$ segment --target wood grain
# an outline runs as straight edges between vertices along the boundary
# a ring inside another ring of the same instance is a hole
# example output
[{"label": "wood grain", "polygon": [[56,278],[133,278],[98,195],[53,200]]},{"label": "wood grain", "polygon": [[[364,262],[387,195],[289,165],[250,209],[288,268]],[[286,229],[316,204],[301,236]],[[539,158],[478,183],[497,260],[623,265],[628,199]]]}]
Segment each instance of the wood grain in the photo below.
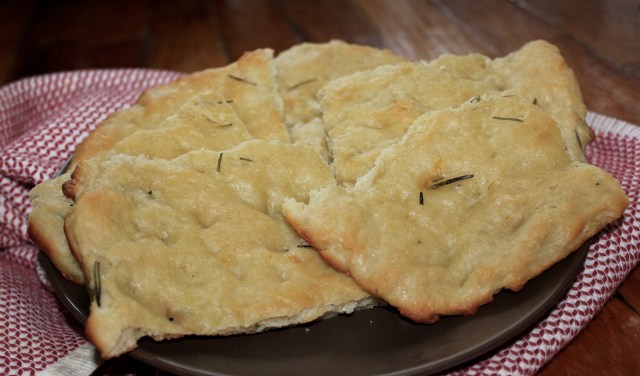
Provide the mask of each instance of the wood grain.
[{"label": "wood grain", "polygon": [[640,4],[634,0],[596,1],[566,0],[561,2],[550,0],[519,0],[519,4],[552,26],[573,37],[588,48],[592,53],[618,70],[635,78],[640,78],[640,48],[638,38],[638,30],[640,30]]},{"label": "wood grain", "polygon": [[273,0],[252,0],[249,7],[246,2],[236,1],[222,1],[216,0],[212,3],[220,21],[221,35],[225,43],[230,59],[235,60],[245,52],[258,48],[271,48],[278,52],[283,50],[300,41],[295,31],[291,26],[282,8]]},{"label": "wood grain", "polygon": [[403,0],[391,2],[382,0],[360,0],[356,2],[362,9],[363,13],[367,15],[381,31],[383,40],[386,47],[400,54],[413,59],[431,60],[443,53],[450,53],[463,54],[473,52],[487,53],[488,52],[466,35],[460,26],[453,22],[432,3]]},{"label": "wood grain", "polygon": [[156,3],[149,11],[148,37],[149,67],[174,70],[185,72],[192,72],[208,68],[227,64],[230,60],[219,32],[219,19],[211,7],[198,1],[187,1],[181,2],[179,7],[174,6],[176,1],[164,1]]},{"label": "wood grain", "polygon": [[[178,2],[169,0],[60,1],[27,0],[0,3],[0,85],[28,76],[64,70],[113,67],[144,67],[190,72],[224,64],[236,59],[245,51],[268,46],[278,52],[302,41],[320,42],[337,39],[391,49],[410,58],[429,60],[443,53],[463,54],[477,52],[494,57],[507,54],[533,39],[545,39],[557,45],[579,80],[588,109],[640,125],[640,6],[636,0],[598,1],[570,0],[486,0],[478,1],[456,0],[330,0],[308,1],[286,0],[187,0]],[[611,300],[581,334],[540,371],[540,375],[637,375],[640,365],[640,269],[636,268],[630,274]],[[165,374],[125,356],[107,363],[99,370],[98,374]]]},{"label": "wood grain", "polygon": [[[340,39],[352,43],[356,43],[379,47],[383,47],[381,34],[368,18],[361,12],[359,8],[351,3],[339,0],[319,1],[307,1],[285,0],[281,3],[291,25],[301,40],[312,42],[324,42],[334,39]],[[336,9],[341,9],[337,13]]]}]

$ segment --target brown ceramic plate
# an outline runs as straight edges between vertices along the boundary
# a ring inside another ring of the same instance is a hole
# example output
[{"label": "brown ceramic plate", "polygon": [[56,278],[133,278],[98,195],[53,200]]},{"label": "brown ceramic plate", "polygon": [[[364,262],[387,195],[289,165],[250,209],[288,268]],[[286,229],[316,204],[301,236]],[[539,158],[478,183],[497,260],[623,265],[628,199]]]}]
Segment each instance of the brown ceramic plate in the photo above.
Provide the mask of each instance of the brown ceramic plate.
[{"label": "brown ceramic plate", "polygon": [[[577,251],[530,282],[518,293],[504,291],[498,294],[493,302],[482,307],[476,315],[467,317],[447,317],[432,325],[418,325],[404,319],[392,308],[376,308],[305,325],[251,335],[224,337],[193,337],[161,342],[143,339],[136,350],[131,352],[132,356],[155,367],[179,374],[195,375],[390,375],[429,374],[459,366],[493,350],[515,338],[542,317],[553,307],[572,284],[584,261],[589,247],[586,243]],[[60,299],[76,318],[84,323],[88,314],[89,300],[84,288],[65,280],[46,256],[40,253],[39,260]]]}]

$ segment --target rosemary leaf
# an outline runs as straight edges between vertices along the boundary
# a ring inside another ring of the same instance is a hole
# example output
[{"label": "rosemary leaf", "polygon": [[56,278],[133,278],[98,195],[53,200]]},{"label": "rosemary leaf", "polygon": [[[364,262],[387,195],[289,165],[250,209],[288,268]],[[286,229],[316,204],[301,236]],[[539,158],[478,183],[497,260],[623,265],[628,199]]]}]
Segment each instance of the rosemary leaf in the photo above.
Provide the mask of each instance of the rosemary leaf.
[{"label": "rosemary leaf", "polygon": [[223,154],[223,153],[220,153],[219,156],[217,163],[217,167],[216,170],[219,174],[221,169],[221,165]]},{"label": "rosemary leaf", "polygon": [[468,175],[464,175],[438,182],[429,187],[429,189],[433,189],[437,188],[464,180],[469,179],[474,177],[474,175],[470,174]]},{"label": "rosemary leaf", "polygon": [[510,117],[506,117],[494,116],[492,117],[493,119],[509,121],[519,122],[523,122],[523,119],[516,118]]},{"label": "rosemary leaf", "polygon": [[297,248],[313,248],[312,245],[311,245],[307,243],[302,243],[297,245]]},{"label": "rosemary leaf", "polygon": [[305,80],[298,83],[288,88],[290,89],[287,90],[293,90],[298,88],[304,85],[317,81],[317,78],[310,78],[312,79]]},{"label": "rosemary leaf", "polygon": [[249,159],[250,158],[240,157],[239,159],[244,161],[253,162],[253,160]]},{"label": "rosemary leaf", "polygon": [[94,282],[94,296],[98,307],[102,306],[101,305],[101,284],[100,269],[100,265],[99,261],[95,261],[94,264],[94,271],[93,269],[94,275],[93,274]]},{"label": "rosemary leaf", "polygon": [[577,130],[576,128],[575,133],[576,137],[581,150],[585,150],[583,148],[583,145]]},{"label": "rosemary leaf", "polygon": [[232,79],[236,80],[237,81],[243,82],[254,86],[257,86],[257,83],[250,81],[241,77],[239,77],[234,75],[228,74],[227,76]]},{"label": "rosemary leaf", "polygon": [[420,205],[424,205],[424,196],[422,191],[420,191],[419,194],[419,203]]}]

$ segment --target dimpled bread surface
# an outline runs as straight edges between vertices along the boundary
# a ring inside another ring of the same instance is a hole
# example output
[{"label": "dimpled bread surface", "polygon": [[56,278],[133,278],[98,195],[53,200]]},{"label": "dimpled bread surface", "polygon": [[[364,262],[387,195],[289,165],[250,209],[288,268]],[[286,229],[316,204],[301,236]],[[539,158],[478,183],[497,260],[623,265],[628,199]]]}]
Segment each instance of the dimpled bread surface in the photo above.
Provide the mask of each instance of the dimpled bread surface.
[{"label": "dimpled bread surface", "polygon": [[526,282],[575,250],[607,224],[621,215],[629,201],[617,181],[601,169],[572,159],[565,150],[565,142],[555,121],[528,98],[498,96],[477,98],[458,108],[427,113],[416,120],[401,141],[381,153],[373,168],[352,187],[337,185],[313,191],[308,204],[287,199],[284,206],[285,216],[295,229],[333,266],[351,276],[366,290],[398,308],[403,315],[418,322],[435,322],[441,315],[474,314],[479,306],[491,301],[495,293],[503,289],[520,290]]},{"label": "dimpled bread surface", "polygon": [[278,71],[280,91],[284,103],[286,124],[290,126],[299,123],[306,123],[321,115],[321,109],[316,96],[319,89],[332,80],[360,71],[368,70],[382,65],[393,64],[406,61],[406,59],[389,51],[372,47],[346,43],[338,40],[334,40],[326,43],[304,43],[296,45],[278,55],[275,60]]},{"label": "dimpled bread surface", "polygon": [[406,131],[415,119],[428,111],[456,107],[475,96],[493,93],[499,93],[505,96],[518,95],[529,99],[550,114],[560,129],[568,153],[573,160],[585,161],[582,150],[592,138],[592,132],[585,123],[586,109],[575,77],[555,46],[543,41],[533,41],[510,55],[492,60],[487,57],[476,54],[462,56],[444,55],[430,62],[411,62],[381,67],[335,80],[325,86],[318,94],[323,111],[322,117],[335,167],[337,180],[341,183],[352,184],[361,176],[370,170],[380,152],[397,141]]},{"label": "dimpled bread surface", "polygon": [[146,91],[133,106],[110,116],[76,148],[73,158],[73,165],[82,160],[110,152],[116,143],[139,129],[157,128],[168,117],[176,113],[186,103],[208,90],[216,90],[233,108],[255,138],[288,141],[288,134],[282,120],[282,102],[278,94],[272,50],[261,49],[243,54],[236,62],[223,67],[208,69],[181,77],[169,83]]},{"label": "dimpled bread surface", "polygon": [[[245,53],[239,60],[227,66],[198,72],[146,91],[133,106],[112,114],[81,142],[74,154],[69,167],[70,172],[82,160],[115,152],[133,155],[143,155],[149,158],[173,158],[188,151],[203,148],[213,150],[221,150],[253,138],[288,141],[289,136],[282,120],[282,102],[277,91],[273,51],[266,49]],[[31,238],[48,256],[66,278],[81,285],[83,279],[80,267],[71,254],[64,236],[62,222],[72,209],[71,202],[65,198],[61,189],[60,179],[43,181],[30,193],[35,209],[29,214],[28,229]]]},{"label": "dimpled bread surface", "polygon": [[85,161],[79,165],[73,192],[76,205],[65,221],[65,231],[73,253],[80,262],[93,297],[86,332],[105,359],[133,349],[141,336],[150,336],[157,340],[188,335],[220,335],[258,332],[265,329],[307,322],[331,314],[346,312],[373,305],[373,299],[349,277],[332,269],[288,226],[281,213],[281,203],[287,196],[306,201],[310,190],[330,184],[333,180],[324,160],[312,149],[279,142],[255,140],[223,152],[195,151],[169,161],[119,155]]}]

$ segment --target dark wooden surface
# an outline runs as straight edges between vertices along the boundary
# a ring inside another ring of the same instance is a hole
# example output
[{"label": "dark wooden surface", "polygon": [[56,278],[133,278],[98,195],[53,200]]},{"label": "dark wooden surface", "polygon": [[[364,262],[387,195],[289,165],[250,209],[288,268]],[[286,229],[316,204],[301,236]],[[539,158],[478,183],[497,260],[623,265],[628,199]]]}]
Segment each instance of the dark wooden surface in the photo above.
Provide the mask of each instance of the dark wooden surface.
[{"label": "dark wooden surface", "polygon": [[[227,63],[237,58],[245,51],[260,47],[270,47],[279,52],[301,41],[323,42],[333,38],[387,48],[415,59],[431,59],[444,52],[461,53],[478,52],[491,56],[500,56],[516,49],[529,40],[543,38],[557,45],[577,75],[588,109],[640,125],[640,2],[631,0],[517,0],[436,0],[426,1],[410,0],[388,1],[379,0],[323,1],[270,0],[236,1],[213,0],[159,1],[122,0],[104,1],[0,1],[0,85],[27,76],[57,71],[90,68],[125,67],[148,67],[190,72]],[[636,268],[618,290],[614,297],[580,335],[541,371],[540,375],[631,375],[640,373],[640,269]],[[110,374],[134,374],[161,373],[123,356],[119,361],[106,363],[98,372]]]}]

